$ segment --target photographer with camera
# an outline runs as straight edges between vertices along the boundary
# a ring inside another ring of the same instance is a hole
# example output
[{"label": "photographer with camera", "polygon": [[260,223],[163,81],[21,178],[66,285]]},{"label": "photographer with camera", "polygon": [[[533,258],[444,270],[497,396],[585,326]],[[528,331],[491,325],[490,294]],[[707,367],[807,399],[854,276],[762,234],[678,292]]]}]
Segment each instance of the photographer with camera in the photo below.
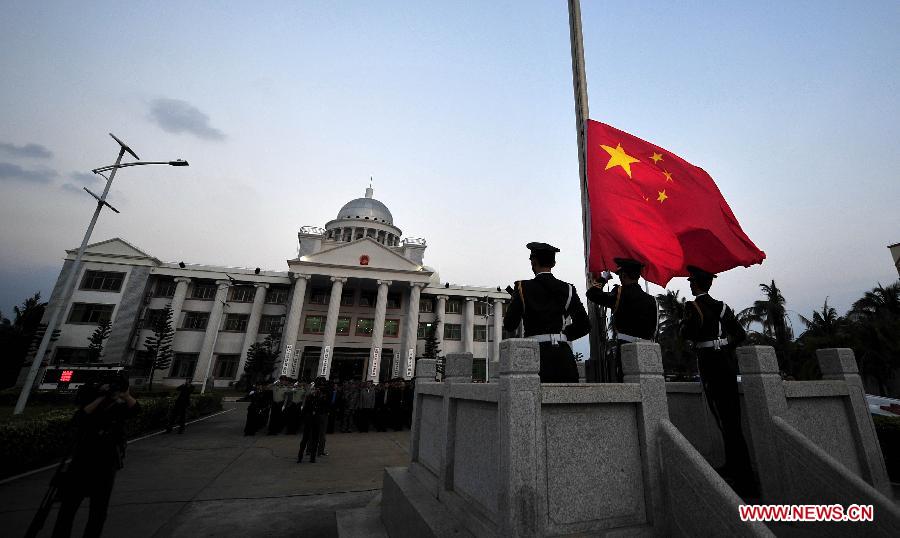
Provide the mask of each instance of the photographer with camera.
[{"label": "photographer with camera", "polygon": [[84,533],[85,537],[100,536],[105,521],[116,472],[123,467],[126,445],[125,422],[139,412],[139,403],[130,395],[127,378],[120,375],[108,382],[91,383],[82,387],[78,394],[79,408],[73,419],[76,430],[76,440],[70,463],[60,478],[58,486],[61,505],[53,533],[54,537],[70,537],[75,514],[85,497],[90,498],[89,516]]}]

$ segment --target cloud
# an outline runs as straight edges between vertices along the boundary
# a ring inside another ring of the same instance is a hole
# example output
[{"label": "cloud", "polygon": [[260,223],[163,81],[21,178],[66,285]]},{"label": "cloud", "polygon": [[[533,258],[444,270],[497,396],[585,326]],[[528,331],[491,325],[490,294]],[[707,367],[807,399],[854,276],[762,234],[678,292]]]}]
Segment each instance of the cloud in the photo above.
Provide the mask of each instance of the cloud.
[{"label": "cloud", "polygon": [[80,172],[72,172],[69,177],[74,181],[63,183],[60,187],[65,191],[75,193],[83,193],[83,186],[89,186],[100,181],[100,177],[92,173]]},{"label": "cloud", "polygon": [[4,162],[0,162],[0,181],[19,181],[31,183],[48,183],[58,175],[55,171],[47,169],[35,170],[27,170],[15,164]]},{"label": "cloud", "polygon": [[52,152],[42,145],[31,143],[21,146],[17,146],[13,144],[9,143],[0,142],[0,153],[9,155],[15,157],[22,157],[46,159],[52,157]]},{"label": "cloud", "polygon": [[203,139],[220,141],[225,139],[225,134],[220,130],[213,127],[209,124],[209,117],[194,106],[182,100],[161,98],[153,101],[150,106],[150,117],[164,130],[171,133],[188,133]]}]

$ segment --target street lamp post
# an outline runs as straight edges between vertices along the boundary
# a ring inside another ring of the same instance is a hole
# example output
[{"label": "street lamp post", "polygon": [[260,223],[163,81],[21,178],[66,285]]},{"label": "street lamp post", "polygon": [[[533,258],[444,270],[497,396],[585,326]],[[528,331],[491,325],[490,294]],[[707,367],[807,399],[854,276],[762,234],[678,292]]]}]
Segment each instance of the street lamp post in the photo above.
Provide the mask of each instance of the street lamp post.
[{"label": "street lamp post", "polygon": [[[84,253],[103,206],[110,207],[115,213],[120,213],[106,201],[112,183],[118,169],[133,166],[163,164],[173,166],[188,166],[188,162],[183,160],[147,162],[141,162],[135,152],[123,142],[111,133],[108,134],[120,145],[120,149],[115,164],[95,169],[91,171],[104,177],[103,172],[110,172],[102,195],[98,196],[86,188],[87,192],[98,201],[93,215],[61,291],[61,301],[59,307],[51,312],[47,327],[26,378],[13,413],[17,415],[23,412],[33,387],[36,377],[48,348],[53,333],[56,329],[61,313],[65,310],[65,306],[73,289],[75,279],[80,269]],[[126,152],[138,161],[122,164],[122,159]]]},{"label": "street lamp post", "polygon": [[[490,360],[491,362],[490,351],[491,347],[490,340],[490,318],[493,313],[494,305],[490,303],[489,297],[484,297],[482,301],[478,301],[485,305],[485,335],[486,349],[485,372],[485,382],[490,382]],[[498,337],[495,333],[495,339]]]}]

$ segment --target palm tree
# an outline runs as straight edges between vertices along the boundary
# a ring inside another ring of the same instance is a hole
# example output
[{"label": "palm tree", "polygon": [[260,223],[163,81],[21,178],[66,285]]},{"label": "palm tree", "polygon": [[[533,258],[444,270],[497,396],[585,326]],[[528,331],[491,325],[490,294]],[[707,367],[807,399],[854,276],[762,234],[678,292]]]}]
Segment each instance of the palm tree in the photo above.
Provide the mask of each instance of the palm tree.
[{"label": "palm tree", "polygon": [[821,311],[813,311],[812,320],[800,315],[799,318],[807,329],[798,337],[801,339],[812,337],[824,338],[835,337],[842,328],[844,324],[844,318],[840,317],[835,309],[828,304],[827,296]]},{"label": "palm tree", "polygon": [[659,311],[659,319],[657,339],[663,350],[663,362],[665,371],[672,372],[688,377],[693,371],[691,356],[686,352],[684,342],[680,334],[680,323],[684,316],[686,301],[685,297],[680,297],[679,292],[667,290],[665,294],[657,294],[657,303]]},{"label": "palm tree", "polygon": [[861,372],[877,381],[882,394],[887,394],[887,381],[893,378],[894,372],[900,365],[900,282],[885,286],[879,284],[854,303],[848,315],[850,323],[851,340]]},{"label": "palm tree", "polygon": [[[793,335],[785,306],[786,300],[773,279],[770,284],[759,284],[765,299],[755,301],[753,305],[743,310],[737,314],[737,319],[749,332],[748,339],[749,343],[758,344],[773,345],[778,353],[782,360],[782,370],[790,371],[791,361],[789,356],[791,351],[790,346]],[[751,326],[758,323],[762,328],[762,332],[752,331]]]}]

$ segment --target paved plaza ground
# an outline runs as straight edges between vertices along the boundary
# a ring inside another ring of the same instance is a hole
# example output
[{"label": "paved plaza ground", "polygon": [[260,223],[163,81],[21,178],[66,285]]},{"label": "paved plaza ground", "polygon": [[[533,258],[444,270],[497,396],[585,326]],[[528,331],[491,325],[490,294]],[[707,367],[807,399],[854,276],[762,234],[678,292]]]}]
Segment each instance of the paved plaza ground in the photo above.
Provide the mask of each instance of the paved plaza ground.
[{"label": "paved plaza ground", "polygon": [[[225,403],[226,412],[188,426],[186,434],[157,435],[129,444],[125,468],[117,476],[104,535],[112,537],[230,536],[336,536],[335,510],[362,507],[379,501],[383,467],[405,465],[408,460],[409,431],[400,432],[335,434],[328,437],[327,448],[330,455],[319,459],[315,464],[295,462],[300,437],[287,435],[246,437],[241,435],[247,403]],[[44,493],[53,471],[48,470],[0,485],[0,534],[13,537],[23,535]],[[73,536],[80,536],[87,513],[85,502],[80,511]],[[50,536],[57,512],[54,508],[40,536]]]}]

